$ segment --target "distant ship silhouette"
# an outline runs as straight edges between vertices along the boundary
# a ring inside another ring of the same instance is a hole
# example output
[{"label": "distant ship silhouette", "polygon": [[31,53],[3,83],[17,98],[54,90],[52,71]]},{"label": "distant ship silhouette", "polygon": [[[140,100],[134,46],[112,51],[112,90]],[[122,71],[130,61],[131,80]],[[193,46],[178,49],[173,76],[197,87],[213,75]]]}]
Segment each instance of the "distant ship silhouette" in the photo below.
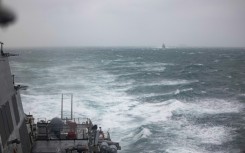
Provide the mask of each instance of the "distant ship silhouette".
[{"label": "distant ship silhouette", "polygon": [[162,45],[162,49],[166,49],[166,47],[164,43]]}]

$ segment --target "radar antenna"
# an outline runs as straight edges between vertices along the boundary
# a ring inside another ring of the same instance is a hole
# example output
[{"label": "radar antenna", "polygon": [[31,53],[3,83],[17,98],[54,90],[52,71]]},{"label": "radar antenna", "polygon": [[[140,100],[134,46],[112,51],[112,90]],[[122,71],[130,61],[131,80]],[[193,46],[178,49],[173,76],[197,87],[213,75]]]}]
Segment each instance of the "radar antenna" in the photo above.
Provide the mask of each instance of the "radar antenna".
[{"label": "radar antenna", "polygon": [[4,43],[2,42],[0,42],[1,48],[1,55],[5,57],[14,56],[20,56],[18,54],[4,53],[3,51],[3,47]]}]

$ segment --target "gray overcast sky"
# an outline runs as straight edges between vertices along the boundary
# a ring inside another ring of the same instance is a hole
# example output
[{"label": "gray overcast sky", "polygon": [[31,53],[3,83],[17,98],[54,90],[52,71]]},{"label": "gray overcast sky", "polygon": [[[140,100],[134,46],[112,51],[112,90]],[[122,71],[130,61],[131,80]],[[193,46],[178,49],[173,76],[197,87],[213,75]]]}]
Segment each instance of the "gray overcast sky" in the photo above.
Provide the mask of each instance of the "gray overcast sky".
[{"label": "gray overcast sky", "polygon": [[13,47],[30,47],[71,46],[145,46],[160,47],[163,42],[168,46],[182,46],[205,47],[245,47],[245,0],[1,0],[5,5],[14,9],[17,14],[18,18],[16,23],[4,29],[0,29],[0,40],[6,43],[6,46]]}]

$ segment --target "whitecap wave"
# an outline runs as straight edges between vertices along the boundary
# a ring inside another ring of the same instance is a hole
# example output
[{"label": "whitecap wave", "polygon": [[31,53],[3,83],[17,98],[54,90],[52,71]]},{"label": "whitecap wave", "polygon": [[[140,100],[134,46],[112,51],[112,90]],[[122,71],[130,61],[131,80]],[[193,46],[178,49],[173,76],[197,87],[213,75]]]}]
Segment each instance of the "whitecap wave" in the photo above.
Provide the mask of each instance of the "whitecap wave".
[{"label": "whitecap wave", "polygon": [[150,129],[146,128],[142,128],[138,133],[134,134],[134,139],[137,140],[144,138],[145,138],[149,137],[152,133],[151,133]]},{"label": "whitecap wave", "polygon": [[169,80],[165,79],[163,80],[152,82],[146,82],[143,84],[138,86],[172,86],[185,85],[200,82],[197,80]]},{"label": "whitecap wave", "polygon": [[185,104],[175,99],[173,99],[159,103],[150,103],[140,104],[133,109],[131,110],[131,114],[140,117],[142,117],[147,123],[164,121],[168,120],[168,118],[172,116],[172,111],[180,109],[186,106],[185,105]]}]

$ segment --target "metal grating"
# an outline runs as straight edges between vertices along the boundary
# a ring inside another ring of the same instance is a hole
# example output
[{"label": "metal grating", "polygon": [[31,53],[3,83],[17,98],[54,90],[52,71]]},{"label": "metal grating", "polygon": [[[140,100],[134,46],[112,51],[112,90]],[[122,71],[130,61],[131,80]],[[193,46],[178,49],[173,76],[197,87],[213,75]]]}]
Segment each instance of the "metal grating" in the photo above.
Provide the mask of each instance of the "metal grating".
[{"label": "metal grating", "polygon": [[25,123],[25,119],[22,123],[22,124],[19,130],[20,136],[20,138],[22,150],[23,153],[28,153],[32,150],[30,149],[31,147],[30,142],[30,138],[28,133],[26,124]]},{"label": "metal grating", "polygon": [[16,122],[17,126],[20,120],[19,112],[18,108],[17,99],[16,101],[16,97],[14,94],[12,97],[12,100],[14,112]]},{"label": "metal grating", "polygon": [[4,118],[2,111],[2,109],[4,108],[0,107],[0,134],[3,146],[4,146],[5,142],[6,144],[7,138],[7,133],[5,132],[4,121],[3,117]]}]

